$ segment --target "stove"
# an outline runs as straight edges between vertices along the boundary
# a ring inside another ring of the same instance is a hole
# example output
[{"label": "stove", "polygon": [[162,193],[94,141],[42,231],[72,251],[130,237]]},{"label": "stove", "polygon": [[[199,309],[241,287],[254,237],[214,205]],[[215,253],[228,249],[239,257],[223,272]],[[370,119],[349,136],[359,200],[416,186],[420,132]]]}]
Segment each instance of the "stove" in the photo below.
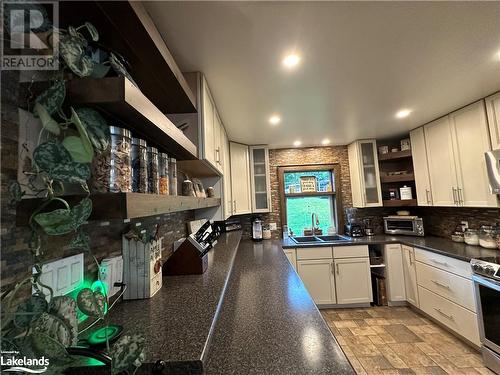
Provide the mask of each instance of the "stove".
[{"label": "stove", "polygon": [[500,274],[500,255],[493,257],[487,257],[471,260],[471,266],[473,273],[473,278],[477,309],[477,315],[481,341],[482,345],[481,349],[485,365],[496,373],[500,374]]}]

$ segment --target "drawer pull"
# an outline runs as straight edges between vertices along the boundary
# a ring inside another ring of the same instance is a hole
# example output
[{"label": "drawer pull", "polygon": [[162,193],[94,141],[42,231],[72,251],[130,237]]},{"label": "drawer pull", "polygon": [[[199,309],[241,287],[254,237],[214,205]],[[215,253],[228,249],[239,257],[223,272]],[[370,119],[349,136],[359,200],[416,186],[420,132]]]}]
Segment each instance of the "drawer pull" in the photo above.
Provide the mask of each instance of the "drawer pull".
[{"label": "drawer pull", "polygon": [[440,309],[438,308],[434,308],[438,313],[447,318],[450,320],[454,321],[454,317],[451,315],[449,315],[445,313]]},{"label": "drawer pull", "polygon": [[439,286],[446,289],[451,290],[450,286],[447,285],[439,282],[440,281],[432,280],[431,280],[432,282],[438,286]]},{"label": "drawer pull", "polygon": [[433,259],[430,260],[436,264],[443,265],[441,266],[449,267],[449,264],[447,262],[443,262]]},{"label": "drawer pull", "polygon": [[336,267],[337,275],[340,275],[339,269],[339,265],[340,264],[336,263]]}]

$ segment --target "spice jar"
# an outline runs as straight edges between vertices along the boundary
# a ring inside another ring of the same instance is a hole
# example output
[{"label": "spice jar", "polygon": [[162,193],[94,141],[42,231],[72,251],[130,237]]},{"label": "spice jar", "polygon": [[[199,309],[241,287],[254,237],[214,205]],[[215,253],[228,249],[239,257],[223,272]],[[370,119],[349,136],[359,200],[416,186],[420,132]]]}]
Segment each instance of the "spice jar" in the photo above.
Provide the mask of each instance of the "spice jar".
[{"label": "spice jar", "polygon": [[159,156],[159,193],[163,195],[168,195],[169,193],[169,159],[167,154],[165,153],[160,153]]},{"label": "spice jar", "polygon": [[169,187],[170,195],[176,196],[177,194],[177,168],[176,159],[174,158],[170,158],[169,161]]},{"label": "spice jar", "polygon": [[147,193],[148,191],[148,171],[147,146],[146,141],[142,139],[136,138],[132,138],[131,154],[132,166],[132,192]]},{"label": "spice jar", "polygon": [[494,232],[493,227],[488,225],[484,225],[480,227],[479,236],[479,245],[482,247],[490,249],[494,249],[497,247],[497,243],[496,236]]},{"label": "spice jar", "polygon": [[471,245],[479,245],[479,235],[477,230],[475,229],[468,228],[465,232],[464,235],[464,240],[466,244]]},{"label": "spice jar", "polygon": [[109,126],[111,143],[108,149],[95,157],[92,163],[92,190],[98,192],[131,192],[131,161],[130,157],[131,147],[131,134],[129,130],[114,126]]},{"label": "spice jar", "polygon": [[147,147],[148,165],[148,192],[154,194],[159,194],[159,166],[158,153],[158,149],[154,147]]}]

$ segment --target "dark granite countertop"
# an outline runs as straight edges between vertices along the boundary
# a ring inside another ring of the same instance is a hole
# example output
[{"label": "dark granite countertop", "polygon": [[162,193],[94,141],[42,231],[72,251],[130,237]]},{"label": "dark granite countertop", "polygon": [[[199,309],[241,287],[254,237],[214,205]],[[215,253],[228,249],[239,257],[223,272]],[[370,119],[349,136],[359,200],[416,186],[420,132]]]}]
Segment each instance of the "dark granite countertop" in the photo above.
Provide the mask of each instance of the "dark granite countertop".
[{"label": "dark granite countertop", "polygon": [[281,242],[277,240],[254,243],[249,240],[242,240],[238,250],[220,313],[214,331],[205,366],[206,374],[356,374],[351,366],[311,298],[302,282],[287,260],[282,250]]},{"label": "dark granite countertop", "polygon": [[[499,255],[500,251],[487,249],[477,246],[473,246],[462,243],[457,243],[445,238],[430,236],[421,237],[403,236],[377,235],[369,237],[352,238],[348,241],[340,241],[333,243],[333,247],[341,245],[348,246],[353,245],[380,244],[399,243],[414,247],[416,247],[455,258],[465,261],[469,261],[474,258]],[[324,246],[332,246],[332,243],[297,244],[289,238],[282,241],[283,248],[313,247]]]}]

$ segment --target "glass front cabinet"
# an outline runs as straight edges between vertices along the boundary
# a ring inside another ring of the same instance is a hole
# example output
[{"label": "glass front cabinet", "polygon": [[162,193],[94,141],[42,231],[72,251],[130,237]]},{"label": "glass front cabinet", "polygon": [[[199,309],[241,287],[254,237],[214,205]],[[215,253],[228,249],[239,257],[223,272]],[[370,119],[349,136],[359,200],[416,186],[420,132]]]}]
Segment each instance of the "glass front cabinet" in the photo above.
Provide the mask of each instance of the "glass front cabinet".
[{"label": "glass front cabinet", "polygon": [[353,202],[353,206],[361,208],[366,207],[374,207],[383,205],[381,190],[378,162],[376,140],[360,140],[352,143],[348,146],[348,150],[350,174]]},{"label": "glass front cabinet", "polygon": [[252,205],[252,212],[257,213],[271,212],[271,198],[270,191],[269,168],[269,157],[268,148],[263,146],[250,146],[250,158]]}]

